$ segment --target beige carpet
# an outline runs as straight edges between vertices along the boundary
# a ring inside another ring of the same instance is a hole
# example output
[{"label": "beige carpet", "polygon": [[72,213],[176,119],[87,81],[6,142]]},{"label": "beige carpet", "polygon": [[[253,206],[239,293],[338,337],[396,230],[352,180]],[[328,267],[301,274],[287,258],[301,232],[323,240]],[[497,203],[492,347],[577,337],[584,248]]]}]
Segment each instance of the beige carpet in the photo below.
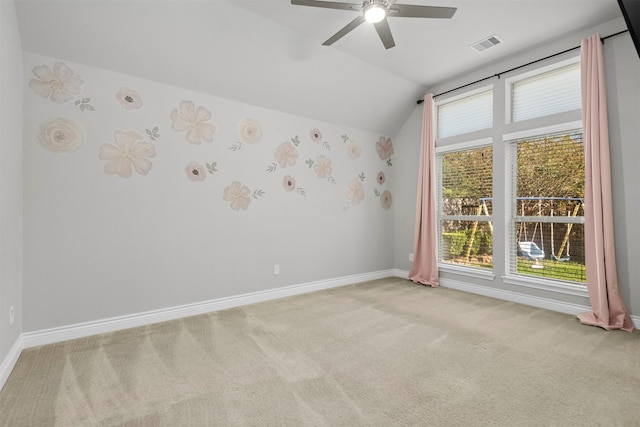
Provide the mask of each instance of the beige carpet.
[{"label": "beige carpet", "polygon": [[604,330],[580,325],[575,317],[443,288],[429,289],[395,277],[217,312],[149,326],[25,350],[0,395],[0,426],[477,426],[640,426],[640,334]]}]

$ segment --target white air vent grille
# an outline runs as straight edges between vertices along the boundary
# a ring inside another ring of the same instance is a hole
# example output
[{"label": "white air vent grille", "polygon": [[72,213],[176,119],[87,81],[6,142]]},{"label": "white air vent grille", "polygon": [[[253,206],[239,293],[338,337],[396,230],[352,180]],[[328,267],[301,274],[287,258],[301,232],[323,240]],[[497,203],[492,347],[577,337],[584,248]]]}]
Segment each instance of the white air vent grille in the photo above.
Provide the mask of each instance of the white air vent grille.
[{"label": "white air vent grille", "polygon": [[492,35],[469,46],[479,52],[481,52],[497,45],[503,43],[503,41],[500,37],[496,35]]}]

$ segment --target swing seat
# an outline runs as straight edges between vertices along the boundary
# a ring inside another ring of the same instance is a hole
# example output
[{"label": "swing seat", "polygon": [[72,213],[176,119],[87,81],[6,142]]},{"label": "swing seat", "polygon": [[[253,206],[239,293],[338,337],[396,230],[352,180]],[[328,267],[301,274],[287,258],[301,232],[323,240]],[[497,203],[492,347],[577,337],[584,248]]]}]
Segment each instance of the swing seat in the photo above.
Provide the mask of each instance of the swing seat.
[{"label": "swing seat", "polygon": [[519,249],[522,254],[532,260],[536,261],[540,259],[544,259],[545,255],[543,250],[538,247],[534,242],[530,241],[523,241],[518,243]]},{"label": "swing seat", "polygon": [[558,258],[555,254],[551,256],[555,261],[562,262],[570,261],[570,256],[566,256]]}]

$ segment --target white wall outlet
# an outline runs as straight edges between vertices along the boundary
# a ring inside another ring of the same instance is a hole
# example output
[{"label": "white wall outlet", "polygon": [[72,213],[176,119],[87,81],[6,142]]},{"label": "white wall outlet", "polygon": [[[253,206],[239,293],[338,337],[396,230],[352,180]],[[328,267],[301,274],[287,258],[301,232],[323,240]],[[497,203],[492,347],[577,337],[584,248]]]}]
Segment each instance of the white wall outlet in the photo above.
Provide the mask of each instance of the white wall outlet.
[{"label": "white wall outlet", "polygon": [[273,274],[275,275],[279,275],[280,273],[280,266],[277,264],[276,263],[273,267]]},{"label": "white wall outlet", "polygon": [[13,304],[9,309],[9,325],[12,326],[15,320],[15,312]]},{"label": "white wall outlet", "polygon": [[409,257],[409,262],[413,262],[414,256],[414,254],[413,253],[409,253],[408,259]]}]

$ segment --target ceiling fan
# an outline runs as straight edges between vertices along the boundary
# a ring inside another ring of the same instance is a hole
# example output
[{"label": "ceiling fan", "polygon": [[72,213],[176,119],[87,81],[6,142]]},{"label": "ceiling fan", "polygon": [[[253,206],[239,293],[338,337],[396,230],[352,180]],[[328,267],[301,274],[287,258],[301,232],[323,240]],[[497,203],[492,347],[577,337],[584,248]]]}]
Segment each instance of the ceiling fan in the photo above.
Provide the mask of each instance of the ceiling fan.
[{"label": "ceiling fan", "polygon": [[387,19],[389,17],[443,18],[451,18],[455,13],[457,9],[452,7],[443,7],[397,4],[395,4],[395,0],[363,0],[362,5],[351,3],[334,2],[317,0],[291,0],[292,5],[308,6],[325,8],[358,11],[363,13],[323,43],[323,45],[328,46],[332,44],[353,30],[365,21],[373,23],[376,30],[382,42],[386,49],[393,48],[395,44]]}]

